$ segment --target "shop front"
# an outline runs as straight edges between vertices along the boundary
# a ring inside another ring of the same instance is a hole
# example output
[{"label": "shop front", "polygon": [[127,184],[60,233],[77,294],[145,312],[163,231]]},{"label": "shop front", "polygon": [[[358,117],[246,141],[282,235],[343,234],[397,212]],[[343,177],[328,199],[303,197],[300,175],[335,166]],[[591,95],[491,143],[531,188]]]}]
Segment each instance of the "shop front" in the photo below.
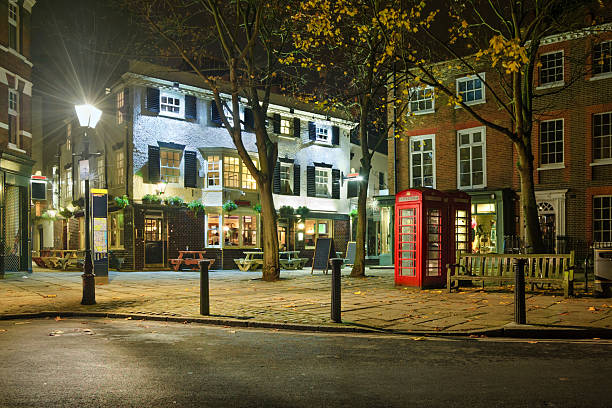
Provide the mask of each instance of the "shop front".
[{"label": "shop front", "polygon": [[514,218],[514,201],[515,193],[509,189],[502,190],[494,190],[478,192],[468,192],[471,198],[471,240],[470,248],[472,253],[504,253],[504,235],[515,235]]},{"label": "shop front", "polygon": [[374,198],[378,201],[379,226],[379,234],[377,238],[378,262],[379,266],[388,266],[393,265],[394,261],[393,255],[394,225],[394,217],[395,195],[388,195],[386,196],[378,196]]}]

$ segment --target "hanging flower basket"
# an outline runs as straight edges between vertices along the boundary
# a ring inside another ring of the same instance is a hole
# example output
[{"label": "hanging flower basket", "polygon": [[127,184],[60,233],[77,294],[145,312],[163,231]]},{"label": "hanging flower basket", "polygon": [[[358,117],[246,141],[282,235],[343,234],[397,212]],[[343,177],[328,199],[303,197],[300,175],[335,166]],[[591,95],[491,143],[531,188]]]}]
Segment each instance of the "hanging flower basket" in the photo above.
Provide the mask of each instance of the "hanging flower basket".
[{"label": "hanging flower basket", "polygon": [[205,214],[205,207],[203,203],[199,200],[195,200],[195,201],[190,202],[187,206],[194,214],[197,217],[200,212]]},{"label": "hanging flower basket", "polygon": [[237,204],[233,201],[231,200],[229,200],[225,202],[222,207],[225,212],[229,213],[237,209],[238,208]]}]

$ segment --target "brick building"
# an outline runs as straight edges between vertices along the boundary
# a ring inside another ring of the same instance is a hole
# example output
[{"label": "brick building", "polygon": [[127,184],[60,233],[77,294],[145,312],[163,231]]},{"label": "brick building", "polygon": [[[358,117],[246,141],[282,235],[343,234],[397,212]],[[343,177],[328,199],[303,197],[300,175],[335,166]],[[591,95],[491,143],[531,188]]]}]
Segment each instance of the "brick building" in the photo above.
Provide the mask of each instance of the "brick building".
[{"label": "brick building", "polygon": [[30,177],[32,173],[32,92],[30,50],[31,11],[35,4],[35,0],[1,0],[0,5],[0,189],[0,275],[6,271],[31,271],[31,261],[29,233],[30,223]]},{"label": "brick building", "polygon": [[[109,249],[113,256],[123,260],[122,270],[162,269],[168,267],[168,259],[176,258],[179,250],[206,250],[206,256],[216,259],[216,268],[236,268],[233,259],[254,248],[261,248],[260,216],[255,207],[259,202],[258,187],[239,157],[229,134],[222,126],[211,92],[197,76],[148,63],[132,62],[119,81],[109,89],[103,115],[89,148],[100,155],[90,160],[92,187],[107,188],[110,198],[127,195],[131,205],[120,209],[112,198],[109,202],[108,225]],[[274,199],[276,208],[306,206],[311,211],[301,223],[279,218],[280,247],[299,250],[302,256],[311,257],[317,237],[333,237],[337,251],[344,251],[350,236],[348,184],[344,178],[351,170],[351,147],[349,135],[354,124],[344,119],[317,113],[311,106],[273,94],[270,101],[268,131],[278,142],[278,157],[274,177]],[[57,152],[48,151],[46,173],[56,174],[53,188],[60,208],[76,206],[76,217],[56,221],[55,248],[83,248],[83,217],[78,208],[82,182],[75,168],[73,154],[80,151],[80,133],[75,130],[75,122],[67,121],[63,139],[54,144]],[[247,151],[258,160],[254,134],[244,130],[243,138]],[[186,203],[201,202],[205,211],[191,211],[184,205],[168,205],[169,198],[177,198]],[[241,106],[241,117],[248,124],[252,117],[248,108]],[[386,159],[377,161],[376,174],[386,171],[387,163]],[[222,207],[230,199],[239,207],[231,212],[224,211]]]},{"label": "brick building", "polygon": [[[533,147],[536,169],[534,173],[536,193],[543,236],[549,251],[563,252],[569,249],[577,249],[582,256],[592,241],[612,241],[612,25],[603,25],[594,29],[549,36],[542,41],[538,57],[541,64],[535,76]],[[480,123],[462,108],[449,105],[448,98],[427,88],[411,90],[407,131],[389,142],[389,174],[392,193],[408,188],[424,186],[445,190],[465,190],[472,198],[473,252],[503,252],[505,248],[504,236],[522,235],[518,201],[519,179],[515,164],[518,158],[511,142],[507,137]],[[480,79],[458,70],[452,79],[456,92],[480,114],[499,125],[509,126],[509,117],[501,111]],[[479,73],[496,92],[495,70],[483,68]]]}]

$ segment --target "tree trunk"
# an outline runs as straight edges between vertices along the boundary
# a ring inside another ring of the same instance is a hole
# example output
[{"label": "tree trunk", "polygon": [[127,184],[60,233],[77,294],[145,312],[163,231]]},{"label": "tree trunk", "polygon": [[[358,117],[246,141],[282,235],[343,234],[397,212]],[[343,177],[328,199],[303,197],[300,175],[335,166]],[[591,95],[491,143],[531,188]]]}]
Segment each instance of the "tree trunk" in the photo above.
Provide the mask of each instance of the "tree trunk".
[{"label": "tree trunk", "polygon": [[515,143],[518,152],[519,158],[518,168],[519,172],[521,189],[520,196],[521,210],[525,227],[525,247],[527,253],[543,253],[545,249],[541,234],[538,213],[537,203],[535,197],[535,191],[533,175],[534,168],[533,163],[533,156],[531,152],[531,148],[522,143]]},{"label": "tree trunk", "polygon": [[262,240],[263,256],[262,279],[265,281],[273,281],[278,280],[280,276],[279,255],[276,212],[274,206],[272,192],[272,187],[271,183],[261,183],[259,186],[261,209]]},{"label": "tree trunk", "polygon": [[365,277],[365,244],[366,236],[367,216],[366,207],[370,168],[362,170],[360,185],[358,198],[357,219],[356,247],[355,260],[350,276],[353,277]]}]

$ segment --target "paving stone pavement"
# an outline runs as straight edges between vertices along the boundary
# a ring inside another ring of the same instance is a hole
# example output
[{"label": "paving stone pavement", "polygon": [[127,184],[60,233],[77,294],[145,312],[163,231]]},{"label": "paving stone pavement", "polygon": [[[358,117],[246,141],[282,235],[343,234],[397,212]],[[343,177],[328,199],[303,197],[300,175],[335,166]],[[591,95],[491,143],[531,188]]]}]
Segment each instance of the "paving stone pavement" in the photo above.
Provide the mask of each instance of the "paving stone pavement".
[{"label": "paving stone pavement", "polygon": [[[393,271],[373,269],[367,271],[367,278],[349,278],[350,269],[344,269],[342,283],[342,322],[398,331],[424,331],[461,332],[496,328],[513,321],[514,297],[511,287],[488,287],[485,292],[478,288],[467,288],[448,294],[446,290],[424,290],[394,286]],[[4,279],[0,279],[0,315],[54,311],[86,311],[199,317],[199,272],[111,272],[107,281],[96,285],[96,305],[86,306],[80,305],[82,293],[81,273],[35,270],[34,273],[6,273]],[[299,271],[282,271],[280,281],[271,283],[262,281],[260,272],[210,271],[210,309],[213,316],[281,323],[294,323],[320,326],[333,324],[330,319],[330,294],[331,276],[319,273],[312,275],[307,269]],[[612,299],[597,299],[589,294],[579,294],[576,298],[564,299],[560,290],[527,292],[527,324],[600,328],[612,329]]]}]

